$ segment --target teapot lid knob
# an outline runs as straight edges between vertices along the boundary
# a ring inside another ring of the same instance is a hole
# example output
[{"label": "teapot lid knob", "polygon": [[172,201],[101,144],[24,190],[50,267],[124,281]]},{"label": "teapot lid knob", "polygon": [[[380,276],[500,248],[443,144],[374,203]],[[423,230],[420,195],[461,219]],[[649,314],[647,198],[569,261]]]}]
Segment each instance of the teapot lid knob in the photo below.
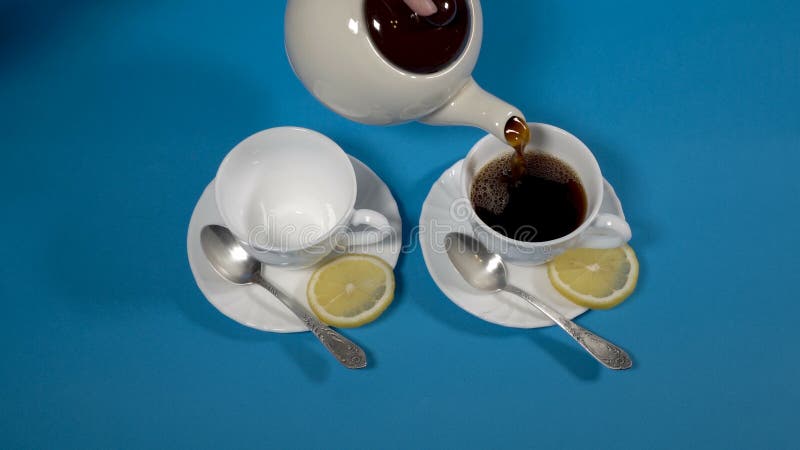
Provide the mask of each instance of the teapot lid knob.
[{"label": "teapot lid knob", "polygon": [[446,26],[454,20],[458,11],[457,3],[453,0],[432,0],[437,9],[437,12],[424,18],[434,26]]}]

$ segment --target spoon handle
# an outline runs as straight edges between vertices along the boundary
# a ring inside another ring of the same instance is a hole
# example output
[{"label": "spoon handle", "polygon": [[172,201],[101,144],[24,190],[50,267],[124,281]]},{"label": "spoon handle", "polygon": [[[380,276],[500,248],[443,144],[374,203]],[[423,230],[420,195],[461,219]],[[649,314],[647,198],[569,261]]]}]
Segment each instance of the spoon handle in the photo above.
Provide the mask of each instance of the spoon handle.
[{"label": "spoon handle", "polygon": [[576,324],[562,315],[557,311],[545,304],[538,299],[519,288],[510,285],[505,288],[505,291],[512,293],[522,298],[545,314],[564,330],[595,358],[606,367],[616,370],[629,369],[632,365],[632,361],[626,352],[612,343]]},{"label": "spoon handle", "polygon": [[277,298],[300,319],[337,360],[343,365],[348,368],[357,369],[366,367],[367,363],[365,352],[359,346],[321,322],[314,316],[297,303],[297,301],[287,295],[263,278],[259,277],[256,283],[263,287]]}]

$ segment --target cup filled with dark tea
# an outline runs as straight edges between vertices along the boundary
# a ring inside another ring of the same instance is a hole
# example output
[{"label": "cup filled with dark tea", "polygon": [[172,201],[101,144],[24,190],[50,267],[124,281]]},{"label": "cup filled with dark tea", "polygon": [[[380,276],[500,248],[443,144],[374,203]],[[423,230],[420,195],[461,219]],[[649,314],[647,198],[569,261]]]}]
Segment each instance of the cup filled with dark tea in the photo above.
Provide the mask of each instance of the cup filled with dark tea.
[{"label": "cup filled with dark tea", "polygon": [[576,137],[565,131],[547,124],[529,123],[530,142],[523,148],[514,149],[492,135],[485,136],[469,152],[462,167],[461,181],[462,201],[468,202],[467,212],[476,237],[494,252],[517,264],[534,265],[544,263],[570,247],[611,248],[622,245],[631,239],[631,230],[623,216],[600,212],[604,191],[603,177],[598,164],[590,150]]}]

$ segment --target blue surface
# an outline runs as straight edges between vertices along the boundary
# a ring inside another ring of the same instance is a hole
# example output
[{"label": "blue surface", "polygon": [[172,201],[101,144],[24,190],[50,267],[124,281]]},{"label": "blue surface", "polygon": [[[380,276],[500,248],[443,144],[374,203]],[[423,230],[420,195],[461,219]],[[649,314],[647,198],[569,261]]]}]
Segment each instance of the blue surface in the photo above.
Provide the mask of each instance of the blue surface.
[{"label": "blue surface", "polygon": [[5,448],[631,448],[796,448],[799,368],[795,326],[800,305],[797,295],[800,126],[800,3],[789,1],[484,1],[485,40],[475,77],[486,89],[518,105],[531,120],[551,123],[573,132],[591,147],[624,203],[643,269],[638,290],[628,302],[612,311],[587,313],[578,322],[628,347],[637,363],[632,372],[612,374],[589,359],[558,330],[518,331],[482,323],[451,303],[435,288],[417,248],[399,261],[397,300],[380,321],[346,333],[368,349],[373,366],[362,373],[343,370],[308,335],[274,335],[246,329],[216,312],[195,286],[185,255],[185,233],[194,204],[228,149],[257,130],[290,123],[324,132],[382,176],[398,198],[409,242],[428,188],[444,169],[463,156],[483,131],[412,124],[386,128],[361,126],[334,115],[311,97],[293,75],[284,54],[282,32],[283,2],[57,1],[0,1],[0,188],[4,193],[0,277],[0,357],[0,447]]}]

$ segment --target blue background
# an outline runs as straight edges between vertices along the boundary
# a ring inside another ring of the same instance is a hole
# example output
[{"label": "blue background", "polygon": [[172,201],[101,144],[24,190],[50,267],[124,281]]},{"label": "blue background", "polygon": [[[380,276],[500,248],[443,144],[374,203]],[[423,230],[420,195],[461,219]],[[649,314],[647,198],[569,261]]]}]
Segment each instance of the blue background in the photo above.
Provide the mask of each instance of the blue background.
[{"label": "blue background", "polygon": [[578,322],[628,347],[637,364],[629,373],[614,373],[597,366],[557,329],[526,331],[499,328],[474,318],[444,298],[428,275],[419,249],[400,258],[396,301],[381,320],[347,334],[368,349],[373,365],[360,373],[344,370],[308,335],[276,335],[246,329],[216,312],[196,288],[186,259],[185,234],[193,206],[227,151],[245,137],[263,128],[291,124],[320,130],[375,170],[395,192],[409,240],[430,185],[484,134],[481,130],[413,124],[382,128],[349,123],[314,100],[292,73],[283,50],[283,1],[0,1],[0,189],[3,193],[0,256],[0,448],[429,448],[576,447],[595,448],[794,448],[800,373],[796,347],[797,292],[800,137],[800,3],[791,1],[484,1],[485,39],[475,78],[489,91],[520,106],[530,120],[552,123],[574,133],[591,147],[624,203],[642,266],[639,288],[630,300],[612,311],[587,313]]}]

